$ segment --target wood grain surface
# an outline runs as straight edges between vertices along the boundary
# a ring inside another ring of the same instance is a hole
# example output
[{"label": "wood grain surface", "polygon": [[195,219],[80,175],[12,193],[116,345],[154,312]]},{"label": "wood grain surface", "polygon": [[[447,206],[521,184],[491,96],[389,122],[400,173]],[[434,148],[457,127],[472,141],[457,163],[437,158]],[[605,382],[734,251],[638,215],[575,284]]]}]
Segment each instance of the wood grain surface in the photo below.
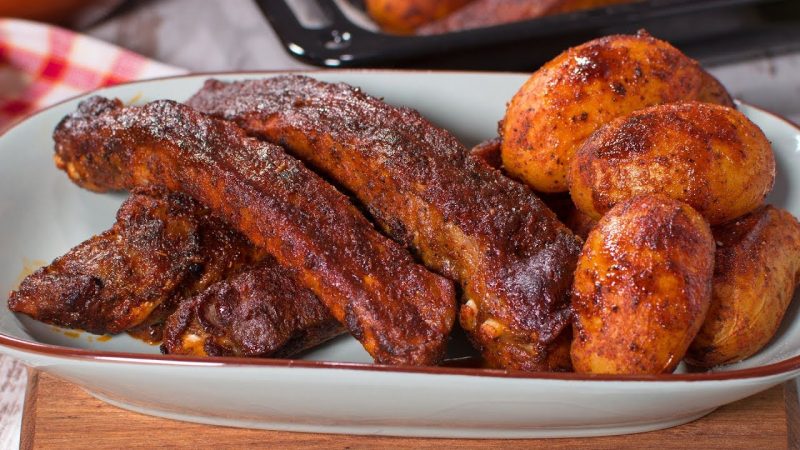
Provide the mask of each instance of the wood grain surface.
[{"label": "wood grain surface", "polygon": [[632,435],[579,439],[521,440],[471,440],[374,437],[282,432],[240,429],[193,424],[137,414],[108,405],[88,395],[82,389],[46,374],[32,372],[29,381],[23,423],[21,449],[78,448],[102,449],[167,447],[172,448],[299,448],[325,449],[396,448],[485,448],[612,449],[627,448],[694,449],[724,448],[729,449],[766,449],[797,448],[798,404],[796,387],[791,383],[777,387],[744,400],[728,405],[697,421],[670,429]]},{"label": "wood grain surface", "polygon": [[18,445],[18,433],[23,405],[23,396],[26,387],[25,366],[17,360],[4,355],[0,355],[0,449],[12,449]]}]

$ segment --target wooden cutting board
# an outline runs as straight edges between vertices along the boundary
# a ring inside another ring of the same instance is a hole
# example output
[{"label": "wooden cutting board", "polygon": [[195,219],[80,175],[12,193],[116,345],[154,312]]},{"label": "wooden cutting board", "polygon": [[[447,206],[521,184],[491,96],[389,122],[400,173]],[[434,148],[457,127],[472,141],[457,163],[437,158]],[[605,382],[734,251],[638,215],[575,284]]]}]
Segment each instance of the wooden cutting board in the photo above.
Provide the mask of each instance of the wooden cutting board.
[{"label": "wooden cutting board", "polygon": [[697,421],[669,429],[632,435],[581,439],[519,440],[470,440],[373,437],[281,432],[220,427],[181,422],[133,413],[111,406],[92,397],[78,387],[46,374],[32,371],[30,375],[22,426],[21,449],[66,448],[113,449],[126,448],[309,448],[328,449],[387,448],[480,448],[617,449],[621,448],[702,449],[726,448],[773,449],[800,447],[800,418],[796,385],[790,382],[744,400],[725,406]]}]

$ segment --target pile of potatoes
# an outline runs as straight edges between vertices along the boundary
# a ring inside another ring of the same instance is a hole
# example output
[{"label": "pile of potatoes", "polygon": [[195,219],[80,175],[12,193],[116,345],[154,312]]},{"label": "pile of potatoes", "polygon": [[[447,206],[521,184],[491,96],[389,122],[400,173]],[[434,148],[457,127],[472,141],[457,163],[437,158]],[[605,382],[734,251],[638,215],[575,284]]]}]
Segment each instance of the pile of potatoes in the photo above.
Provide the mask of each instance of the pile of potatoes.
[{"label": "pile of potatoes", "polygon": [[575,273],[572,295],[573,331],[570,353],[574,370],[585,373],[650,374],[671,373],[682,360],[702,368],[738,362],[759,351],[774,335],[791,300],[800,274],[800,225],[790,213],[763,203],[775,181],[775,159],[769,142],[759,128],[736,109],[724,87],[695,62],[670,45],[641,32],[636,35],[607,36],[568,50],[536,71],[513,98],[499,127],[499,165],[511,176],[531,186],[585,242]]}]

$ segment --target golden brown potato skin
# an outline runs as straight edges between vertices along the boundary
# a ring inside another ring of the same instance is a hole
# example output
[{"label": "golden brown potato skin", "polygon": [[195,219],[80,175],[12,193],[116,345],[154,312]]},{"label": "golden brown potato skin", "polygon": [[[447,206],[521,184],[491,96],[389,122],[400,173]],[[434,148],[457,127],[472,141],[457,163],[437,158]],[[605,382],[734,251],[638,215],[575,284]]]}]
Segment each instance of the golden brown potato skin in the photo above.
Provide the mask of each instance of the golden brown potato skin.
[{"label": "golden brown potato skin", "polygon": [[777,330],[793,296],[800,272],[800,225],[789,212],[771,206],[765,206],[734,222],[712,229],[718,244],[712,290],[712,300],[704,323],[687,354],[687,362],[697,366],[708,367],[740,361],[754,354],[767,344]]},{"label": "golden brown potato skin", "polygon": [[710,301],[714,259],[714,240],[708,225],[699,214],[686,204],[661,195],[644,195],[620,204],[607,214],[589,234],[580,257],[574,279],[572,303],[574,311],[571,357],[575,372],[619,374],[654,374],[671,372],[677,366],[703,322]]},{"label": "golden brown potato skin", "polygon": [[706,103],[690,102],[650,107],[612,121],[592,135],[576,153],[570,172],[570,193],[577,207],[591,217],[598,218],[618,203],[641,193],[662,193],[691,205],[713,225],[730,221],[757,208],[772,188],[775,176],[775,160],[770,144],[761,130],[745,116],[734,109]]},{"label": "golden brown potato skin", "polygon": [[421,25],[443,17],[460,8],[472,0],[365,0],[367,12],[384,31],[400,34],[412,33],[415,29]]},{"label": "golden brown potato skin", "polygon": [[531,76],[512,99],[498,130],[502,138],[502,159],[507,172],[541,192],[565,192],[568,188],[567,176],[574,153],[597,128],[615,118],[648,106],[685,100],[693,100],[732,105],[732,100],[721,84],[702,69],[697,62],[689,58],[667,43],[642,32],[636,35],[615,35],[594,40],[568,50],[546,64]]}]

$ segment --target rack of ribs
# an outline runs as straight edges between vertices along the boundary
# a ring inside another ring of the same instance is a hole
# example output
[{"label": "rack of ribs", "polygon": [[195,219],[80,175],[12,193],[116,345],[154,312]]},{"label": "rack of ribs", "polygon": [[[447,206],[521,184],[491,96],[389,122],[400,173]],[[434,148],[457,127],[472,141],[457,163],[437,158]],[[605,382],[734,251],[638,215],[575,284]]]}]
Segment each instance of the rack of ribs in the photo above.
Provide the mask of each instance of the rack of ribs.
[{"label": "rack of ribs", "polygon": [[256,245],[272,254],[281,265],[296,272],[299,281],[310,289],[330,311],[379,363],[421,365],[435,364],[441,360],[455,316],[455,301],[452,283],[417,264],[407,251],[379,233],[346,197],[279,147],[250,138],[235,124],[205,116],[182,104],[164,100],[137,107],[124,107],[120,101],[94,97],[81,104],[76,112],[64,118],[54,132],[56,165],[65,171],[79,185],[97,191],[155,185],[186,194],[207,207]]},{"label": "rack of ribs", "polygon": [[[315,346],[344,332],[342,327],[312,293],[299,284],[291,272],[281,267],[265,252],[255,247],[243,236],[212,215],[209,210],[185,195],[152,188],[138,188],[122,205],[112,228],[80,244],[48,266],[30,275],[9,298],[9,308],[49,324],[81,329],[97,334],[114,334],[126,331],[153,343],[161,341],[162,335],[171,338],[162,347],[168,353],[219,356],[223,355],[286,357]],[[235,298],[246,299],[246,306],[224,310],[218,307]],[[186,326],[187,309],[195,314],[191,327]],[[217,311],[214,315],[206,305],[212,297]],[[235,342],[236,346],[223,346],[221,342]]]},{"label": "rack of ribs", "polygon": [[116,221],[110,229],[89,239],[24,279],[17,290],[10,294],[8,304],[12,311],[23,313],[43,322],[65,327],[82,329],[95,334],[115,334],[134,330],[148,341],[161,341],[160,325],[182,299],[200,292],[210,285],[258,262],[266,256],[265,252],[255,248],[245,239],[188,197],[155,189],[141,189],[133,192],[118,211]]},{"label": "rack of ribs", "polygon": [[201,356],[289,357],[326,341],[342,333],[343,329],[314,294],[297,280],[293,271],[283,268],[273,258],[268,257],[257,267],[216,283],[201,293],[181,303],[176,312],[169,317],[165,325],[162,349],[164,353]]},{"label": "rack of ribs", "polygon": [[296,75],[229,83],[211,80],[186,103],[198,110],[236,123],[253,136],[284,146],[286,150],[354,195],[389,236],[416,252],[426,266],[460,283],[463,293],[459,321],[490,366],[527,370],[565,370],[569,368],[568,341],[561,332],[570,321],[568,293],[581,243],[528,188],[503,176],[499,171],[468,157],[468,150],[450,133],[433,125],[415,111],[391,106],[346,84],[331,84]]}]

